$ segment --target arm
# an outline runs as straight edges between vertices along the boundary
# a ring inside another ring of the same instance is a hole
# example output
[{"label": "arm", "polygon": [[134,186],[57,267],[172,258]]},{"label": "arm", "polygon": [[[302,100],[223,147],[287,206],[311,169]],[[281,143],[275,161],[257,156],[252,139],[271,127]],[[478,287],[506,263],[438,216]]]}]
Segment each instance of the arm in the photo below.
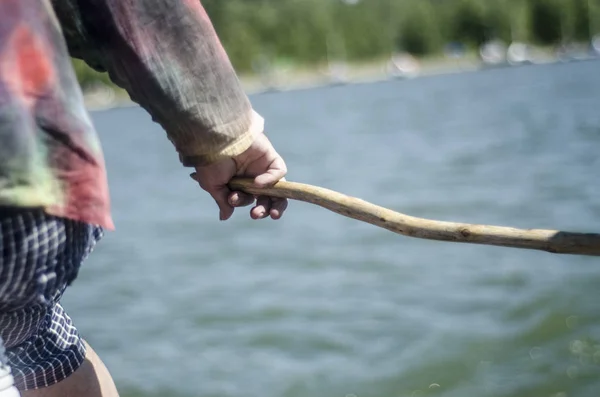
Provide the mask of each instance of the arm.
[{"label": "arm", "polygon": [[[153,119],[161,124],[178,152],[183,165],[196,167],[196,172],[191,175],[214,199],[220,208],[220,220],[229,219],[235,207],[254,203],[254,197],[230,191],[227,184],[234,175],[255,177],[256,186],[272,185],[287,173],[286,164],[263,133],[263,119],[253,111],[228,58],[199,0],[53,0],[71,54],[82,59],[98,70],[107,71],[113,81],[127,90],[131,97],[150,113]],[[250,215],[255,219],[270,217],[278,220],[287,206],[287,200],[259,196]]]},{"label": "arm", "polygon": [[71,55],[81,58],[98,70],[107,71],[114,82],[127,90],[131,97],[150,113],[154,121],[160,123],[178,152],[184,166],[197,166],[211,163],[240,154],[250,146],[255,135],[263,131],[263,120],[252,109],[226,54],[219,41],[211,23],[199,0],[53,0]]}]

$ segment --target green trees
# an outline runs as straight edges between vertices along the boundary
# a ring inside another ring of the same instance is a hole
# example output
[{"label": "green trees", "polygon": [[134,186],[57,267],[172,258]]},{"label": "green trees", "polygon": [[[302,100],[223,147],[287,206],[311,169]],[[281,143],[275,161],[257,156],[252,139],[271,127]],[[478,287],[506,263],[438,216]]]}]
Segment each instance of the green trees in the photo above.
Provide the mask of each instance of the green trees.
[{"label": "green trees", "polygon": [[532,35],[540,44],[552,44],[561,41],[565,24],[564,26],[563,7],[557,0],[531,0],[531,23]]},{"label": "green trees", "polygon": [[[438,53],[449,41],[460,42],[473,49],[483,42],[491,39],[516,40],[551,46],[569,40],[587,40],[600,29],[600,0],[360,0],[354,5],[342,0],[200,0],[207,11],[236,69],[241,72],[249,71],[258,59],[268,59],[273,65],[281,62],[312,65],[325,61],[330,57],[357,60],[388,56],[395,51],[407,51],[419,56]],[[82,78],[93,78],[89,74],[78,65]]]},{"label": "green trees", "polygon": [[443,32],[441,24],[442,19],[434,7],[433,2],[426,0],[427,1],[411,2],[404,7],[402,13],[402,18],[398,19],[396,24],[393,25],[392,29],[397,38],[396,43],[395,50],[400,50],[408,52],[418,56],[430,54],[439,51],[442,45],[442,38]]},{"label": "green trees", "polygon": [[446,42],[457,41],[474,48],[486,40],[495,39],[528,41],[544,45],[550,45],[569,40],[589,40],[591,30],[589,21],[593,22],[588,5],[599,0],[363,0],[353,6],[337,0],[203,0],[204,4],[216,27],[233,62],[239,70],[247,70],[258,52],[267,52],[275,59],[283,57],[297,63],[313,63],[325,60],[327,56],[327,40],[333,40],[336,53],[343,52],[348,60],[357,60],[385,56],[396,50],[409,51],[419,56],[439,52]]},{"label": "green trees", "polygon": [[453,10],[451,19],[446,23],[450,23],[452,38],[457,41],[463,42],[469,45],[476,46],[480,45],[489,39],[493,35],[491,24],[491,15],[486,14],[489,8],[483,1],[477,0],[457,0]]}]

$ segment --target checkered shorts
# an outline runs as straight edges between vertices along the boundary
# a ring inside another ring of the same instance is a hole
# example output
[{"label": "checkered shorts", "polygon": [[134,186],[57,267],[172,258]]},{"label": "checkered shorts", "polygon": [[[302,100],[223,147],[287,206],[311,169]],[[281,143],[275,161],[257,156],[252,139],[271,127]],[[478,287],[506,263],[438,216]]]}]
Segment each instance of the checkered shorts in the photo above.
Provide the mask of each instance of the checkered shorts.
[{"label": "checkered shorts", "polygon": [[18,388],[22,390],[34,389],[48,386],[67,378],[83,363],[85,356],[85,346],[71,320],[59,303],[64,290],[77,276],[80,266],[102,235],[102,228],[88,224],[48,215],[40,209],[24,209],[0,208],[0,342],[6,350],[5,355]]}]

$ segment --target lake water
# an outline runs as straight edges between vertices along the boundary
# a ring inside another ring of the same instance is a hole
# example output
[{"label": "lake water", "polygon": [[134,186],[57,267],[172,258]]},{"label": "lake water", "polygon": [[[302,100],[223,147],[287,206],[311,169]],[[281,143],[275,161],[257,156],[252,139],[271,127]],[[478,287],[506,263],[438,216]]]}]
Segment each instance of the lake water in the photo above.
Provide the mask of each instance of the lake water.
[{"label": "lake water", "polygon": [[[411,239],[341,216],[309,204],[292,202],[283,220],[250,221],[247,209],[238,210],[231,221],[219,222],[216,204],[191,181],[162,130],[138,107],[97,112],[93,116],[102,139],[107,161],[117,231],[106,235],[63,300],[78,327],[107,363],[124,397],[144,396],[297,397],[404,397],[429,396],[594,397],[600,395],[600,259],[590,257],[552,255],[542,252]],[[441,220],[593,232],[600,232],[600,65],[599,61],[490,70],[471,73],[251,96],[255,108],[265,117],[268,134],[289,165],[288,179],[334,189],[410,215]]]}]

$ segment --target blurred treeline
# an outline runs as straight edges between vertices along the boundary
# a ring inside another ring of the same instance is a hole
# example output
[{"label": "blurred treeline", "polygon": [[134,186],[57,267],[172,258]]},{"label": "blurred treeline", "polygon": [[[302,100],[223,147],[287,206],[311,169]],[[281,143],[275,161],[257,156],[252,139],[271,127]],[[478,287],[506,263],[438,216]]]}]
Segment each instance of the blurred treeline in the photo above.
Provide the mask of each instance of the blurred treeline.
[{"label": "blurred treeline", "polygon": [[[466,48],[475,50],[483,42],[497,38],[508,43],[516,41],[546,46],[569,42],[588,41],[600,28],[600,0],[201,0],[205,7],[236,69],[241,72],[250,71],[257,60],[267,60],[273,64],[286,63],[297,65],[312,65],[323,62],[332,57],[349,61],[367,60],[384,57],[398,51],[406,51],[418,56],[434,55],[442,52],[448,43],[462,43]],[[78,74],[84,82],[98,77],[79,63]]]}]

